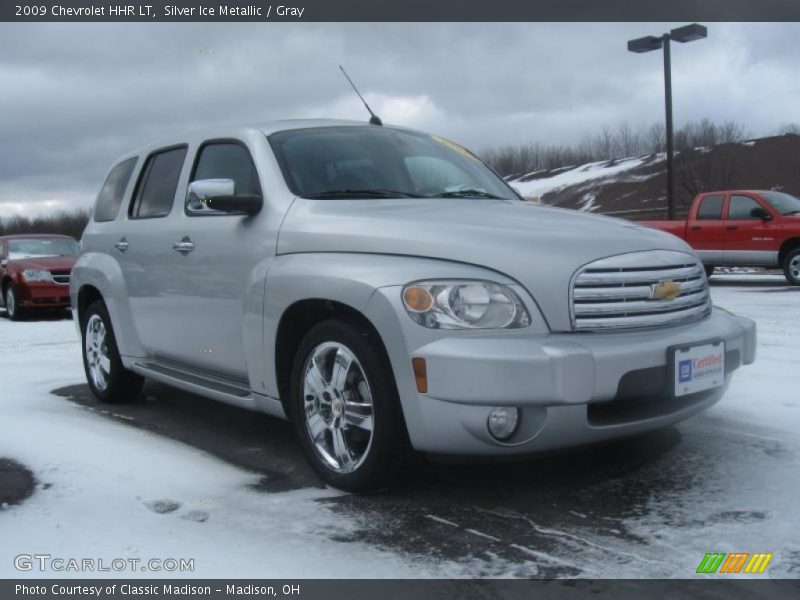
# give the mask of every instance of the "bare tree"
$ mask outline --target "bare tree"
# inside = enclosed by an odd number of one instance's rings
[[[89,218],[89,210],[76,210],[71,212],[63,212],[53,215],[34,217],[16,216],[0,220],[0,235],[43,233],[68,235],[76,239],[80,238]]]

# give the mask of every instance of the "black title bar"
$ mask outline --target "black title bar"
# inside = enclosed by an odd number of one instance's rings
[[[0,0],[0,21],[11,22],[76,21],[95,22],[200,22],[205,21],[244,22],[292,21],[327,22],[440,22],[587,21],[599,22],[642,21],[800,21],[800,3],[796,0],[290,0],[286,3],[251,0],[145,0],[141,2],[121,0]]]
[[[339,600],[369,599],[392,600],[448,600],[452,599],[501,600],[529,600],[533,598],[545,600],[639,600],[643,597],[695,600],[703,598],[795,600],[800,592],[800,583],[796,580],[741,579],[645,580],[374,580],[178,580],[68,579],[30,579],[0,580],[0,596],[5,600],[161,600],[168,599],[219,600]]]

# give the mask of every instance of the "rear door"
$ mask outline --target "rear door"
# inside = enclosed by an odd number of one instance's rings
[[[174,312],[180,308],[169,302],[168,294],[176,257],[169,247],[168,222],[174,216],[173,206],[187,151],[187,145],[179,145],[156,150],[147,157],[139,177],[124,219],[120,223],[113,251],[120,265],[128,294],[133,323],[145,352],[149,356],[159,356],[168,349],[174,335],[171,329]]]
[[[775,226],[773,221],[765,221],[758,217],[753,215],[754,210],[761,209],[770,213],[769,207],[754,194],[730,194],[726,212],[725,229],[725,264],[729,265],[750,266],[773,266],[777,264],[778,241],[771,231]]]
[[[687,241],[697,252],[705,264],[712,265],[724,265],[724,253],[725,235],[723,215],[723,210],[725,202],[725,194],[710,194],[700,198],[696,211],[695,218],[688,221],[686,237]]]

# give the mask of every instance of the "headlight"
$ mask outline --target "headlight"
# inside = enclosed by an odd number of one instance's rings
[[[531,322],[530,315],[517,294],[505,285],[483,281],[423,281],[408,284],[403,288],[402,297],[405,308],[412,319],[419,324],[429,328],[454,329],[490,329],[527,327]]]
[[[53,281],[50,271],[39,269],[27,269],[22,272],[22,278],[27,282],[49,282]]]

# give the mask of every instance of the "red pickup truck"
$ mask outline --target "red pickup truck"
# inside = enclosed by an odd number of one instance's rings
[[[782,267],[789,284],[800,285],[800,199],[785,193],[773,191],[731,190],[701,193],[695,198],[687,221],[645,221],[641,224],[666,231],[683,239],[692,246],[705,264],[707,275],[711,274],[716,266],[752,266],[772,268]]]

